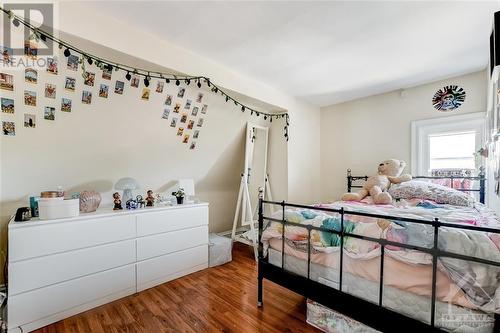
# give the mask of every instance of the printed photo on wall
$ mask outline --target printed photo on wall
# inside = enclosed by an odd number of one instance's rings
[[[197,107],[193,107],[193,109],[191,115],[195,117],[197,116],[199,108]]]
[[[149,100],[150,93],[150,89],[148,88],[143,88],[141,96],[142,101],[143,100]]]
[[[58,74],[58,65],[57,60],[58,59],[49,57],[48,59],[47,57],[47,67],[46,71],[49,73],[54,74]]]
[[[184,109],[190,109],[192,101],[189,99],[187,99],[186,102]]]
[[[198,120],[197,127],[202,127],[203,125],[204,119],[203,118],[199,118]]]
[[[195,121],[194,123],[194,120],[189,120],[188,124],[187,129],[193,129],[194,125]]]
[[[139,87],[140,80],[138,76],[136,75],[132,75],[131,78],[130,82],[131,86],[136,88]]]
[[[13,91],[14,86],[13,81],[13,75],[8,74],[4,73],[0,73],[0,89],[11,91]]]
[[[175,113],[179,113],[180,111],[181,105],[180,103],[176,103],[175,107],[174,105],[174,109],[173,112]]]
[[[76,81],[76,79],[71,77],[66,77],[65,80],[65,90],[73,92],[75,91]]]
[[[25,71],[25,82],[35,84],[37,83],[37,74],[38,74],[36,70],[31,68],[26,68]]]
[[[199,130],[195,130],[193,134],[193,139],[198,139],[199,135],[200,130],[199,132]]]
[[[108,68],[108,66],[104,66],[102,72],[102,78],[107,80],[111,80],[112,74],[112,68]]]
[[[83,91],[82,94],[82,103],[87,104],[91,104],[92,96],[92,92],[87,91]]]
[[[187,144],[189,140],[190,135],[188,134],[186,134],[185,136],[184,134],[183,143],[186,143]]]
[[[14,122],[4,121],[3,120],[2,125],[3,134],[7,136],[15,136],[15,124]]]
[[[167,95],[165,102],[165,106],[166,105],[170,106],[172,104],[172,100],[173,96],[171,95]]]
[[[24,93],[24,101],[25,105],[30,106],[36,106],[36,92],[32,91],[29,91],[25,90]]]
[[[164,88],[164,83],[163,81],[159,81],[157,82],[156,91],[158,93],[162,93]]]
[[[66,112],[71,112],[72,106],[72,100],[67,98],[62,98],[61,105],[61,111]]]
[[[123,94],[124,86],[124,82],[120,81],[116,81],[115,88],[114,92],[117,94]]]
[[[170,126],[172,127],[176,127],[177,123],[177,118],[172,118]]]
[[[84,84],[90,86],[94,86],[95,78],[95,73],[87,72],[85,72],[84,75]]]
[[[185,93],[185,89],[184,87],[180,87],[178,91],[178,95],[176,95],[180,98],[183,98]]]
[[[201,110],[202,115],[203,114],[206,114],[208,109],[208,105],[206,104],[204,104]]]
[[[38,54],[38,45],[36,41],[37,40],[31,39],[29,40],[24,42],[24,53],[28,58],[32,59],[36,59]]]
[[[165,108],[163,112],[162,117],[163,119],[167,119],[169,118],[170,110],[171,109]]]
[[[13,52],[12,48],[0,45],[0,47],[2,62],[5,65],[12,65],[13,63]]]
[[[77,71],[79,66],[79,57],[75,55],[71,54],[68,58],[67,64],[67,68],[70,70]]]
[[[198,93],[196,101],[197,103],[201,103],[204,95],[202,94],[204,93]]]
[[[191,142],[190,146],[190,150],[194,150],[196,146],[196,142]]]
[[[99,97],[106,98],[108,98],[108,94],[109,86],[104,84],[100,84],[99,95]]]
[[[55,99],[56,97],[56,86],[57,85],[53,84],[46,83],[45,88],[45,97],[48,98]]]
[[[1,98],[1,111],[4,113],[14,114],[14,100],[9,98]]]
[[[54,121],[55,119],[55,108],[53,107],[45,107],[44,114],[44,119]]]
[[[36,115],[34,114],[24,114],[24,127],[29,128],[35,128],[36,126]]]
[[[188,113],[183,113],[181,117],[181,118],[180,122],[182,123],[186,123],[188,115],[186,114]]]
[[[184,128],[183,127],[179,127],[177,132],[177,136],[182,136],[184,131]]]

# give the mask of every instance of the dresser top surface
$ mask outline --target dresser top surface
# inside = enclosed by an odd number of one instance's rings
[[[38,218],[33,218],[29,221],[21,222],[15,222],[13,216],[9,223],[9,229],[32,227],[50,224],[68,222],[107,217],[122,216],[135,215],[153,212],[159,212],[163,211],[185,209],[209,206],[209,203],[203,202],[199,202],[199,203],[176,205],[152,207],[148,207],[131,210],[122,209],[124,210],[113,210],[113,206],[105,206],[98,209],[97,211],[89,213],[83,213],[75,217],[65,218],[46,220],[42,220]]]

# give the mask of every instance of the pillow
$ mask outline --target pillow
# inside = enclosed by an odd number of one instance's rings
[[[410,199],[415,198],[428,200],[432,200],[441,204],[449,204],[459,206],[472,206],[474,203],[474,198],[467,194],[445,186],[428,182],[412,180],[413,181],[404,182],[400,184],[392,184],[388,192],[395,199]]]

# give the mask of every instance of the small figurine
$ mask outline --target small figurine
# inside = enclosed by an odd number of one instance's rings
[[[117,192],[116,191],[113,195],[114,201],[114,206],[113,210],[121,210],[123,209],[122,204],[122,202],[120,194]]]
[[[138,203],[133,199],[129,199],[126,203],[126,209],[130,210],[137,209],[138,207]]]
[[[136,200],[137,208],[141,208],[145,207],[146,203],[141,195],[138,195],[136,198]]]
[[[146,207],[153,207],[154,205],[155,199],[153,195],[153,191],[152,190],[148,190],[147,192],[147,196],[145,200],[146,200]]]

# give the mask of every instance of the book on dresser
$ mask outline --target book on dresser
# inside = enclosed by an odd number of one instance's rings
[[[52,220],[33,220],[29,222],[10,222],[8,232],[8,332],[28,332],[92,308],[208,267],[208,203],[192,204],[150,208],[126,211],[113,211],[109,208],[71,218]]]

